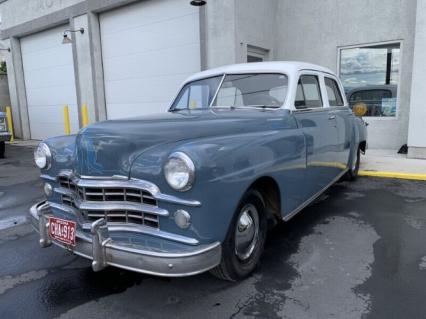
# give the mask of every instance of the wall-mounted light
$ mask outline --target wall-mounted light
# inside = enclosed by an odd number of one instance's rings
[[[207,2],[203,0],[192,0],[190,3],[191,5],[196,6],[204,6]]]
[[[0,48],[0,51],[6,51],[10,52],[12,50],[9,48]]]
[[[84,32],[84,28],[79,28],[81,29],[74,29],[76,30],[69,29],[64,31],[63,35],[63,39],[62,44],[67,44],[72,43],[72,39],[68,37],[68,33],[73,33],[80,32],[82,35]]]

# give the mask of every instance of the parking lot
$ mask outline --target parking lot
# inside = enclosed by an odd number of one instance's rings
[[[30,205],[43,196],[37,170],[32,163],[32,147],[8,146],[8,157],[0,162],[0,318],[118,318],[350,318],[426,318],[426,182],[421,182],[361,177],[354,183],[338,183],[329,190],[315,203],[305,209],[288,223],[280,225],[270,233],[262,263],[252,277],[239,283],[228,283],[205,274],[187,278],[169,279],[148,276],[111,268],[98,273],[91,272],[90,262],[70,254],[56,247],[41,249],[38,244],[38,237],[31,229],[24,218]]]

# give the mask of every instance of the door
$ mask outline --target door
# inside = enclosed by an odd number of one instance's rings
[[[310,197],[321,191],[333,181],[338,174],[338,169],[336,168],[337,154],[335,150],[337,142],[336,127],[336,123],[334,115],[330,113],[328,108],[324,106],[324,102],[322,97],[319,78],[319,74],[302,74],[299,79],[295,101],[295,108],[294,115],[305,136],[306,150],[306,186],[309,190]]]
[[[353,121],[353,114],[348,107],[344,105],[343,94],[336,78],[326,75],[324,78],[324,85],[327,97],[326,99],[330,112],[330,114],[335,116],[337,132],[337,143],[336,147],[338,166],[340,172],[342,173],[347,167],[349,160],[351,144],[353,137],[353,129],[352,125]]]
[[[119,9],[104,13],[100,15],[100,22],[107,116],[110,119],[129,117],[166,112],[171,102],[185,78],[201,69],[200,56],[199,8],[189,5],[188,0],[157,0],[155,1],[143,1]]]
[[[79,127],[74,70],[72,51],[72,46],[62,44],[63,31],[69,27],[67,25],[34,34],[21,39],[21,47],[23,68],[31,137],[32,139],[41,140],[46,138],[64,134],[63,108],[66,103],[69,107],[70,115],[71,132],[74,133],[78,131]]]

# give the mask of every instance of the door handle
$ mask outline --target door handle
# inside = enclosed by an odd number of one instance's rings
[[[334,115],[330,115],[328,119],[331,120],[335,119],[337,117]]]

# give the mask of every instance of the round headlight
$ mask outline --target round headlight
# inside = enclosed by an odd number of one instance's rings
[[[51,164],[51,153],[49,147],[44,143],[40,143],[34,152],[34,160],[37,166],[41,169],[49,169]]]
[[[174,189],[178,191],[184,191],[189,190],[192,186],[194,182],[195,176],[195,167],[193,162],[185,153],[179,152],[175,152],[170,155],[164,167],[164,172],[166,180],[170,186]]]

